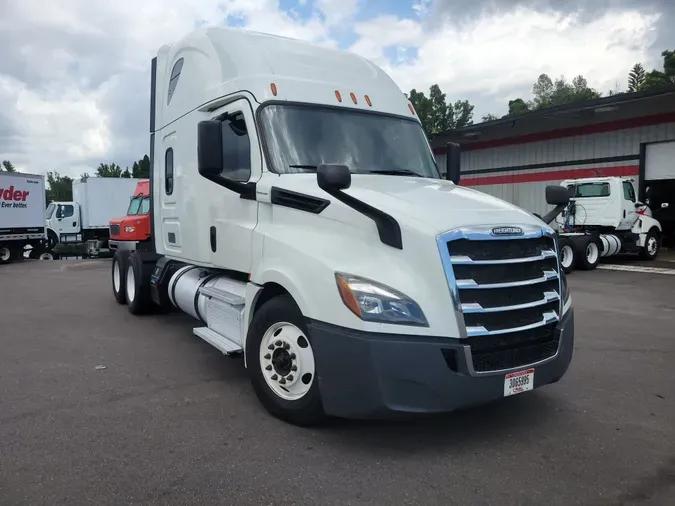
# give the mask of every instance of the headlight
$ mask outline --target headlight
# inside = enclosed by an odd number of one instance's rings
[[[130,233],[134,232],[135,231],[135,227],[131,226],[126,226],[125,228],[125,232]]]
[[[344,303],[356,316],[365,321],[384,323],[423,326],[428,326],[427,320],[418,304],[407,296],[389,287],[364,278],[342,273],[336,273],[335,277],[339,292]]]

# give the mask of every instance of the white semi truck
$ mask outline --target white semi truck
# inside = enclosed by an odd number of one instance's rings
[[[560,380],[572,360],[574,328],[570,294],[558,260],[556,233],[539,219],[505,201],[459,186],[459,146],[449,145],[448,180],[443,180],[414,109],[396,84],[377,66],[358,56],[289,39],[234,29],[203,28],[160,50],[152,62],[150,122],[152,242],[140,251],[117,250],[111,265],[112,294],[134,314],[178,308],[199,321],[193,332],[225,354],[242,354],[255,392],[269,413],[301,426],[318,422],[328,415],[358,418],[447,411],[527,391]],[[547,190],[548,203],[561,206],[569,200],[567,189],[554,185]]]
[[[89,254],[97,254],[103,249],[108,248],[109,232],[109,223],[112,218],[125,214],[139,179],[129,178],[116,178],[85,177],[73,181],[72,186],[73,201],[65,202],[51,202],[46,211],[47,229],[50,249],[59,244],[78,244],[87,243]]]
[[[0,264],[5,264],[23,258],[25,250],[31,250],[31,256],[39,255],[45,250],[47,239],[44,213],[46,204],[45,179],[43,175],[39,175],[16,172],[0,172]]]
[[[653,260],[657,258],[662,239],[663,229],[659,221],[653,218],[650,208],[644,203],[637,200],[633,179],[618,177],[596,177],[565,180],[559,184],[568,190],[570,197],[570,203],[560,209],[555,219],[559,235],[559,245],[562,267],[568,274],[575,268],[590,270],[596,268],[602,258],[620,254],[636,254],[643,260]]]

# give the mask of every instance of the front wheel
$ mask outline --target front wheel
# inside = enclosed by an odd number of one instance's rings
[[[113,257],[111,269],[111,278],[114,298],[119,304],[123,305],[127,303],[126,294],[126,278],[125,274],[126,258],[128,255],[123,251],[117,251]]]
[[[6,264],[10,263],[13,259],[13,256],[12,251],[9,246],[0,246],[0,264]]]
[[[270,299],[253,316],[246,344],[246,352],[248,371],[252,385],[259,400],[272,415],[287,422],[302,426],[314,425],[322,421],[325,417],[322,405],[316,373],[316,363],[303,316],[292,297],[287,294]]]
[[[655,229],[651,229],[647,234],[644,246],[642,248],[640,251],[640,258],[644,260],[654,260],[658,256],[659,248],[659,238],[658,233]]]

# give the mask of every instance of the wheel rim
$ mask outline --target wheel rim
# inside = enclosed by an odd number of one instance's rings
[[[38,257],[42,260],[51,260],[53,259],[53,255],[50,253],[43,253]]]
[[[312,386],[315,375],[315,364],[313,352],[309,341],[303,332],[296,326],[287,322],[280,322],[270,326],[263,336],[261,344],[259,357],[261,370],[267,384],[276,395],[286,400],[296,400],[305,396]]]
[[[134,271],[132,266],[130,265],[127,271],[126,282],[126,292],[127,298],[129,302],[133,302],[135,298],[135,276]]]
[[[10,249],[6,247],[2,247],[1,249],[0,247],[0,260],[5,262],[8,261],[11,255]]]
[[[566,245],[562,247],[561,252],[561,263],[564,268],[568,268],[571,265],[573,257],[573,253],[571,247],[568,245]]]
[[[120,289],[120,285],[121,277],[119,264],[114,258],[113,260],[113,281],[114,289],[116,293],[119,293]]]
[[[651,238],[650,236],[647,242],[647,249],[648,253],[652,256],[655,255],[657,250],[658,246],[656,238],[652,236]]]
[[[591,264],[595,264],[599,257],[599,252],[597,244],[592,242],[587,245],[586,250],[586,257],[587,261]]]

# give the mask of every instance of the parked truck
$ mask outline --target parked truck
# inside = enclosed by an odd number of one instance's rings
[[[602,258],[620,254],[634,254],[645,260],[654,260],[658,255],[662,238],[662,226],[652,215],[651,210],[646,204],[637,200],[633,178],[611,177],[588,178],[564,180],[559,184],[568,190],[570,197],[570,202],[549,217],[551,222],[555,219],[559,236],[559,244],[562,267],[568,273],[576,268],[587,270],[595,269]]]
[[[31,256],[36,257],[44,253],[46,249],[47,239],[44,214],[46,205],[45,182],[44,176],[17,172],[0,172],[0,264],[5,264],[24,257],[24,251],[29,251]]]
[[[232,29],[202,28],[161,49],[152,61],[150,123],[151,176],[150,183],[151,251],[118,249],[111,263],[113,296],[134,315],[179,309],[199,321],[192,332],[225,354],[241,354],[258,398],[271,414],[301,426],[320,422],[327,415],[362,418],[449,411],[538,388],[562,379],[572,359],[574,330],[571,296],[559,262],[555,231],[531,214],[499,199],[459,186],[459,145],[449,144],[448,179],[443,181],[414,108],[394,82],[378,66],[358,56],[285,38]],[[554,185],[547,189],[548,203],[561,206],[569,200],[567,189]]]
[[[149,179],[142,179],[138,181],[125,216],[111,219],[109,225],[109,247],[112,251],[119,249],[126,249],[135,250],[142,249],[150,243],[151,226],[150,221],[150,206]]]
[[[84,177],[72,182],[73,201],[67,202],[52,202],[47,209],[46,214],[49,244],[52,249],[58,244],[87,244],[88,254],[95,255],[108,248],[109,232],[109,223],[111,218],[121,215],[127,210],[129,199],[139,180],[134,178],[112,178]]]

